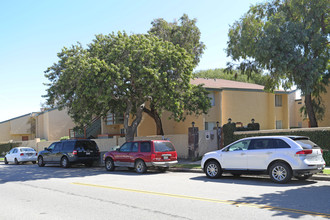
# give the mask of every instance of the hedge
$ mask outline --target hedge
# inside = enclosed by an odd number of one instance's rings
[[[8,143],[4,144],[0,144],[0,155],[3,156],[13,148],[16,147],[20,146],[20,143]]]

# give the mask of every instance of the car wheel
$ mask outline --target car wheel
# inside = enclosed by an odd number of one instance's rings
[[[32,161],[33,164],[36,164],[36,161]]]
[[[44,161],[42,156],[39,156],[38,159],[38,166],[40,167],[44,167],[45,165]]]
[[[66,168],[70,167],[70,163],[67,157],[65,156],[61,158],[61,162],[60,163],[61,167]]]
[[[19,163],[17,159],[18,158],[15,158],[14,163],[17,165],[19,165]]]
[[[290,167],[286,164],[282,162],[278,162],[274,164],[270,167],[270,172],[269,174],[272,181],[276,183],[286,183],[291,180],[292,176],[292,172]]]
[[[208,177],[213,179],[216,178],[220,177],[222,174],[222,170],[220,164],[216,161],[211,161],[207,163],[205,167],[205,172],[207,176]]]
[[[303,175],[295,176],[296,179],[301,180],[305,180],[311,177],[312,177],[313,174],[308,174],[310,175]]]
[[[147,168],[144,161],[142,160],[137,160],[135,164],[135,171],[138,173],[145,173],[147,170]]]
[[[115,168],[114,163],[112,159],[113,158],[106,158],[105,163],[105,169],[108,171],[113,171]]]
[[[4,161],[5,162],[3,163],[8,164],[7,158],[5,156]]]

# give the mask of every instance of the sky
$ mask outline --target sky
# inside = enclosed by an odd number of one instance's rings
[[[79,42],[85,46],[93,40],[96,34],[108,34],[113,32],[124,31],[129,34],[138,34],[147,33],[151,26],[153,19],[162,18],[169,22],[177,21],[185,12],[191,19],[196,18],[198,26],[201,32],[201,40],[206,45],[206,49],[196,70],[202,70],[226,67],[226,62],[230,61],[225,52],[229,27],[246,13],[250,6],[264,1],[252,0],[163,0],[103,0],[12,0],[8,1],[0,0],[0,121],[0,122],[33,112],[38,112],[45,100],[41,95],[45,95],[48,81],[44,75],[44,71],[58,61],[57,54],[64,47],[68,47]]]

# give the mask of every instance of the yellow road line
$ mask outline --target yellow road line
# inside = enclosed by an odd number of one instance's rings
[[[323,217],[330,218],[330,214],[325,213],[321,213],[308,211],[300,210],[285,208],[271,206],[252,203],[238,202],[227,200],[221,200],[206,198],[190,196],[174,194],[165,193],[148,191],[117,187],[100,185],[81,183],[77,182],[73,182],[72,184],[92,187],[103,188],[122,191],[132,192],[145,194],[156,195],[160,196],[177,198],[193,200],[194,200],[217,203],[227,204],[239,206],[244,206],[253,207],[261,209],[266,209],[276,211],[284,211],[294,213],[309,215],[315,216],[319,216]]]

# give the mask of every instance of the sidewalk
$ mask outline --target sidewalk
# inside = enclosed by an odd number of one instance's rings
[[[202,169],[200,168],[195,168],[177,167],[172,167],[171,166],[170,171],[177,172],[187,172],[200,173],[204,173]],[[319,174],[315,174],[310,178],[308,179],[317,180],[330,181],[330,175],[326,174],[318,173]],[[180,160],[179,161],[178,159],[178,164],[187,165],[200,165],[201,161]],[[330,170],[330,167],[326,167],[325,170]]]

